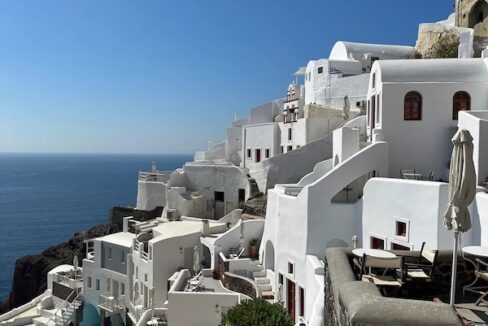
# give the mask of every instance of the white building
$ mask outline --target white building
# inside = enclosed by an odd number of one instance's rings
[[[323,293],[316,290],[315,275],[319,272],[324,248],[336,246],[350,246],[352,237],[359,234],[364,247],[382,247],[386,249],[418,249],[424,240],[432,248],[446,248],[452,241],[451,234],[443,230],[443,216],[447,201],[447,184],[439,182],[376,178],[381,177],[400,177],[400,170],[415,170],[414,174],[433,179],[445,178],[451,151],[450,140],[456,129],[459,115],[460,126],[471,129],[476,136],[475,146],[485,149],[486,142],[482,139],[485,115],[481,112],[468,112],[472,108],[485,109],[488,75],[485,61],[481,59],[455,59],[451,60],[404,60],[378,61],[373,66],[370,79],[367,116],[360,116],[333,132],[333,157],[316,165],[314,171],[295,184],[278,186],[268,192],[268,203],[265,227],[260,251],[267,271],[275,275],[274,288],[283,287],[285,307],[297,320],[300,316],[313,325],[321,324]],[[479,193],[473,206],[473,218],[480,224],[463,237],[464,245],[487,242],[481,231],[486,228],[486,214],[478,211],[486,206],[486,193]],[[474,157],[482,174],[487,163],[482,154]]]
[[[125,231],[97,238],[87,242],[87,253],[86,257],[83,261],[83,277],[84,301],[96,307],[99,312],[101,321],[106,320],[115,325],[125,324],[125,311],[132,288],[128,278],[131,263],[130,256],[132,246],[135,234],[127,232],[127,226],[125,226]]]

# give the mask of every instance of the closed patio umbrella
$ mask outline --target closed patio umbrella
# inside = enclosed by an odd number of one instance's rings
[[[457,256],[459,237],[459,233],[468,231],[471,227],[471,222],[468,207],[474,199],[476,192],[476,175],[473,160],[473,139],[468,130],[460,129],[456,133],[452,139],[453,146],[454,145],[450,163],[449,184],[448,192],[449,200],[449,205],[444,216],[444,225],[448,230],[454,230],[454,241],[453,256],[451,285],[450,304],[454,306],[456,285],[457,260]]]
[[[198,246],[196,246],[194,247],[193,256],[193,260],[194,258],[193,265],[193,269],[195,273],[197,275],[201,268],[200,259],[200,255]]]

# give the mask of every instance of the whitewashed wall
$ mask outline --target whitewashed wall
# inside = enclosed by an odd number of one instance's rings
[[[460,129],[467,129],[471,134],[473,138],[473,158],[477,175],[478,183],[488,181],[488,111],[468,111],[459,113],[459,120],[458,124]]]

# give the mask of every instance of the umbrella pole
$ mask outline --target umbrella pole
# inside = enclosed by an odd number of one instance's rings
[[[452,306],[454,306],[455,300],[456,286],[457,266],[457,262],[458,242],[459,232],[454,232],[454,242],[453,253],[452,268],[451,283],[450,304]]]

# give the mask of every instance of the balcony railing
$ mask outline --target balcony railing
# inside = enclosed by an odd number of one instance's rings
[[[125,297],[121,296],[117,298],[110,296],[99,295],[99,306],[104,309],[110,312],[115,312],[124,309],[124,298]]]
[[[139,171],[139,181],[143,181],[162,182],[167,182],[169,179],[169,175],[173,172],[171,171],[165,171],[147,172]]]
[[[141,242],[136,239],[134,239],[134,251],[139,252],[140,255],[143,259],[148,260],[148,252],[144,250],[145,244],[144,242]]]
[[[139,321],[143,314],[145,310],[143,306],[135,306],[130,300],[129,302],[128,309],[130,314],[131,314],[135,322]]]

